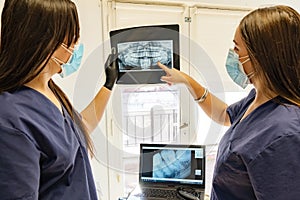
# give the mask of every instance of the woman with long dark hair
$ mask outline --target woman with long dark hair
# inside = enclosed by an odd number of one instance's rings
[[[184,83],[189,89],[195,100],[211,119],[223,125],[230,126],[220,142],[213,176],[211,200],[250,200],[254,199],[267,200],[294,200],[299,199],[300,192],[297,188],[300,184],[300,174],[298,170],[300,163],[300,45],[300,14],[291,7],[278,5],[270,7],[260,8],[251,12],[242,19],[236,30],[234,38],[234,48],[229,50],[226,62],[226,67],[228,74],[236,84],[244,88],[249,84],[253,84],[254,88],[250,92],[247,97],[229,106],[211,93],[188,75],[175,69],[170,69],[160,64],[158,65],[167,72],[161,79],[169,84],[178,83]]]
[[[73,199],[92,200],[97,199],[96,191],[89,161],[89,153],[93,155],[93,147],[90,135],[97,125],[103,114],[117,76],[117,71],[113,60],[115,55],[110,55],[106,64],[106,81],[90,104],[80,113],[75,110],[65,94],[52,80],[52,76],[58,73],[64,77],[76,71],[80,65],[83,52],[83,45],[79,43],[80,33],[78,14],[75,4],[69,0],[5,0],[1,21],[0,66],[0,166],[0,199],[46,199],[62,199],[69,200]]]

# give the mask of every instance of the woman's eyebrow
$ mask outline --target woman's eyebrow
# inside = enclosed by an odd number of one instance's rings
[[[233,40],[234,44],[234,49],[235,47],[238,51],[240,48],[237,42],[235,41],[237,40]]]

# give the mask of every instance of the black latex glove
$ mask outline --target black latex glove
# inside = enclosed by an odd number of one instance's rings
[[[108,57],[105,64],[105,68],[106,80],[104,86],[105,87],[111,91],[114,85],[118,75],[117,64],[118,54],[114,53],[113,53],[108,56]]]

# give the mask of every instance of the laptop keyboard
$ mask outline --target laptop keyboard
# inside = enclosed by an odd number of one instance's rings
[[[143,189],[143,191],[141,195],[140,193],[140,197],[147,197],[164,198],[174,198],[178,197],[177,195],[177,191],[175,190],[156,189],[152,189],[148,188],[147,189]]]
[[[180,197],[180,196],[176,190],[172,190],[160,189],[156,188],[154,189],[148,188],[144,188],[140,194],[133,195],[137,197],[154,198],[163,198],[167,200],[181,200],[185,198]],[[201,195],[202,197],[201,192],[198,192],[194,191],[190,193],[202,200]]]

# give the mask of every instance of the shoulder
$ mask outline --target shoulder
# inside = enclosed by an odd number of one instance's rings
[[[60,111],[56,107],[53,103],[44,96],[36,91],[25,87],[21,89],[14,92],[5,92],[0,95],[0,124],[3,124],[7,127],[11,127],[16,128],[20,130],[25,133],[34,133],[27,130],[34,128],[40,128],[48,124],[52,124],[52,126],[60,126],[62,119],[62,115]]]
[[[236,125],[235,130],[235,134],[234,138],[232,142],[233,149],[243,155],[245,162],[249,163],[253,160],[259,155],[263,152],[268,150],[272,145],[276,143],[284,140],[288,140],[292,138],[300,138],[300,107],[290,104],[279,104],[270,100],[269,102],[262,106],[256,110],[240,123]],[[282,143],[283,146],[286,143]],[[300,142],[298,145],[300,146]]]
[[[24,112],[24,110],[29,109],[34,106],[38,106],[37,103],[38,100],[34,93],[28,92],[22,89],[23,90],[19,90],[12,92],[5,92],[1,93],[0,98],[0,106],[1,104],[0,111],[0,116],[1,118],[14,115],[15,116],[19,116],[21,112]]]
[[[17,116],[19,116],[20,108],[19,110],[20,105],[25,103],[26,105],[26,101],[30,101],[28,100],[22,96],[13,94],[14,93],[6,92],[2,92],[0,96],[0,119],[11,117],[14,115]]]
[[[7,92],[5,92],[0,95],[0,129],[1,141],[3,142],[8,138],[14,138],[20,140],[27,139],[32,140],[29,133],[28,135],[26,129],[26,127],[22,123],[28,119],[27,115],[31,112],[27,112],[28,109],[29,111],[29,107],[27,106],[28,102],[32,101],[31,99],[27,99],[20,95],[15,95],[11,93]]]
[[[265,114],[266,112],[265,122],[274,127],[274,131],[275,129],[283,134],[287,134],[297,132],[300,130],[300,107],[292,104],[283,104],[275,102],[271,102],[269,106],[265,105]]]

